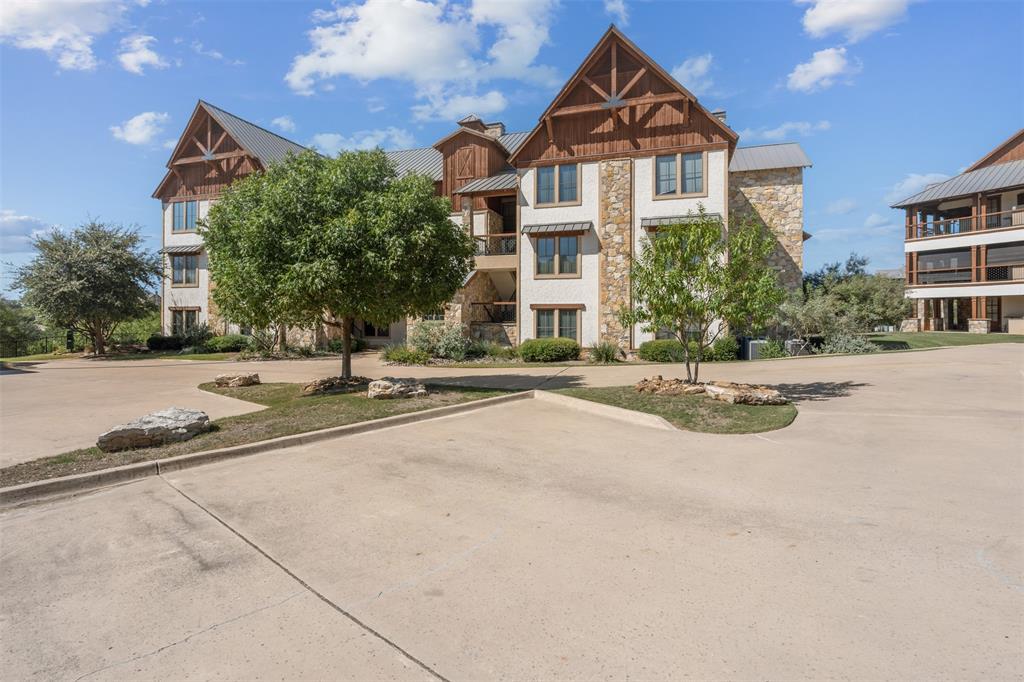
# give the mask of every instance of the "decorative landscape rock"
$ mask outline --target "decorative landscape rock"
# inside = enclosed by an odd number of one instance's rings
[[[660,375],[656,375],[652,377],[643,379],[635,385],[635,391],[642,393],[650,393],[660,395],[688,395],[704,393],[706,387],[702,384],[691,384],[682,379],[665,379]]]
[[[219,387],[243,387],[261,384],[261,381],[258,373],[248,373],[246,374],[220,374],[215,377],[215,384]]]
[[[98,437],[97,447],[105,452],[156,446],[168,443],[188,440],[209,429],[209,416],[203,411],[173,407],[146,415],[127,424],[118,425]]]
[[[404,398],[423,397],[427,396],[426,387],[415,379],[405,379],[390,377],[385,377],[381,379],[373,381],[369,384],[368,397],[372,399],[383,399]]]
[[[714,399],[735,404],[760,405],[777,405],[786,404],[790,402],[776,390],[768,387],[719,381],[706,384],[705,389],[708,396]]]
[[[347,379],[340,377],[331,377],[315,380],[305,385],[302,390],[302,396],[308,396],[350,391],[351,388],[369,383],[371,379],[361,376],[354,376]]]

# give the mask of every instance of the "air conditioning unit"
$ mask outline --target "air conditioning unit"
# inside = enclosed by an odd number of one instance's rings
[[[742,356],[744,360],[757,360],[761,358],[761,351],[768,342],[763,339],[744,339],[742,351]]]

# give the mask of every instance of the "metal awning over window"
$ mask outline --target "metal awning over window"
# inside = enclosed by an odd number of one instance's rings
[[[583,222],[561,223],[548,224],[530,225],[523,226],[521,230],[523,234],[537,235],[546,234],[578,234],[588,232],[592,229],[593,223],[589,221]]]
[[[162,253],[170,255],[178,255],[197,254],[202,251],[202,245],[176,245],[174,246],[168,246],[163,248]]]
[[[642,218],[641,223],[641,227],[645,229],[655,229],[661,226],[683,224],[700,220],[700,215],[690,215],[681,216],[670,216],[646,218]],[[706,213],[704,216],[710,219],[721,221],[722,217],[717,213]]]

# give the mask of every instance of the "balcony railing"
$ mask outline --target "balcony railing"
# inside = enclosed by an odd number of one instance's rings
[[[986,275],[986,281],[1020,281],[1024,280],[1024,263],[1007,263],[1009,264],[989,265],[985,267]]]
[[[485,321],[496,323],[512,323],[516,322],[516,301],[507,302],[473,303],[474,307],[482,311]],[[474,318],[478,318],[474,314]]]
[[[969,216],[937,220],[928,220],[916,223],[908,227],[908,239],[964,234],[980,230],[1020,226],[1024,228],[1024,207],[1017,207],[1010,210],[987,214],[983,216]]]
[[[962,268],[947,268],[924,270],[918,272],[916,284],[936,284],[959,283],[968,283],[972,282],[971,267],[964,267]]]
[[[515,232],[511,233],[500,233],[476,236],[474,238],[477,242],[477,246],[476,255],[480,256],[503,255],[515,255],[517,239]]]
[[[968,267],[923,269],[916,272],[914,281],[908,282],[909,285],[950,284],[974,284],[988,282],[1019,282],[1024,281],[1024,262],[980,266],[976,269]],[[976,275],[972,277],[972,271],[976,271]],[[980,278],[983,273],[984,279]]]

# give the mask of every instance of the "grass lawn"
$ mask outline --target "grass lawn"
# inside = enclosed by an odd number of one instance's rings
[[[0,486],[4,487],[32,481],[92,471],[142,461],[148,461],[202,451],[243,444],[289,435],[503,395],[508,391],[451,386],[428,385],[429,395],[423,398],[384,400],[371,400],[365,396],[366,386],[356,387],[356,392],[308,397],[301,396],[301,384],[273,383],[237,388],[218,388],[211,383],[201,385],[200,389],[267,406],[265,410],[212,421],[213,429],[188,441],[157,447],[111,453],[105,453],[94,447],[76,450],[7,467],[0,468]]]
[[[40,361],[66,359],[74,359],[82,356],[80,353],[46,353],[44,354],[38,354],[14,357],[0,358],[0,362],[6,362],[10,363],[17,362]]]
[[[678,428],[691,431],[726,434],[754,433],[780,429],[790,424],[796,416],[797,410],[793,404],[768,406],[737,405],[711,399],[703,395],[667,396],[637,393],[632,386],[617,387],[560,389],[557,393],[627,409],[661,416]]]
[[[1024,343],[1024,335],[1013,335],[1001,333],[985,334],[973,334],[965,332],[925,332],[903,333],[898,332],[886,334],[871,334],[866,337],[884,350],[909,350],[955,346],[1001,343]]]

